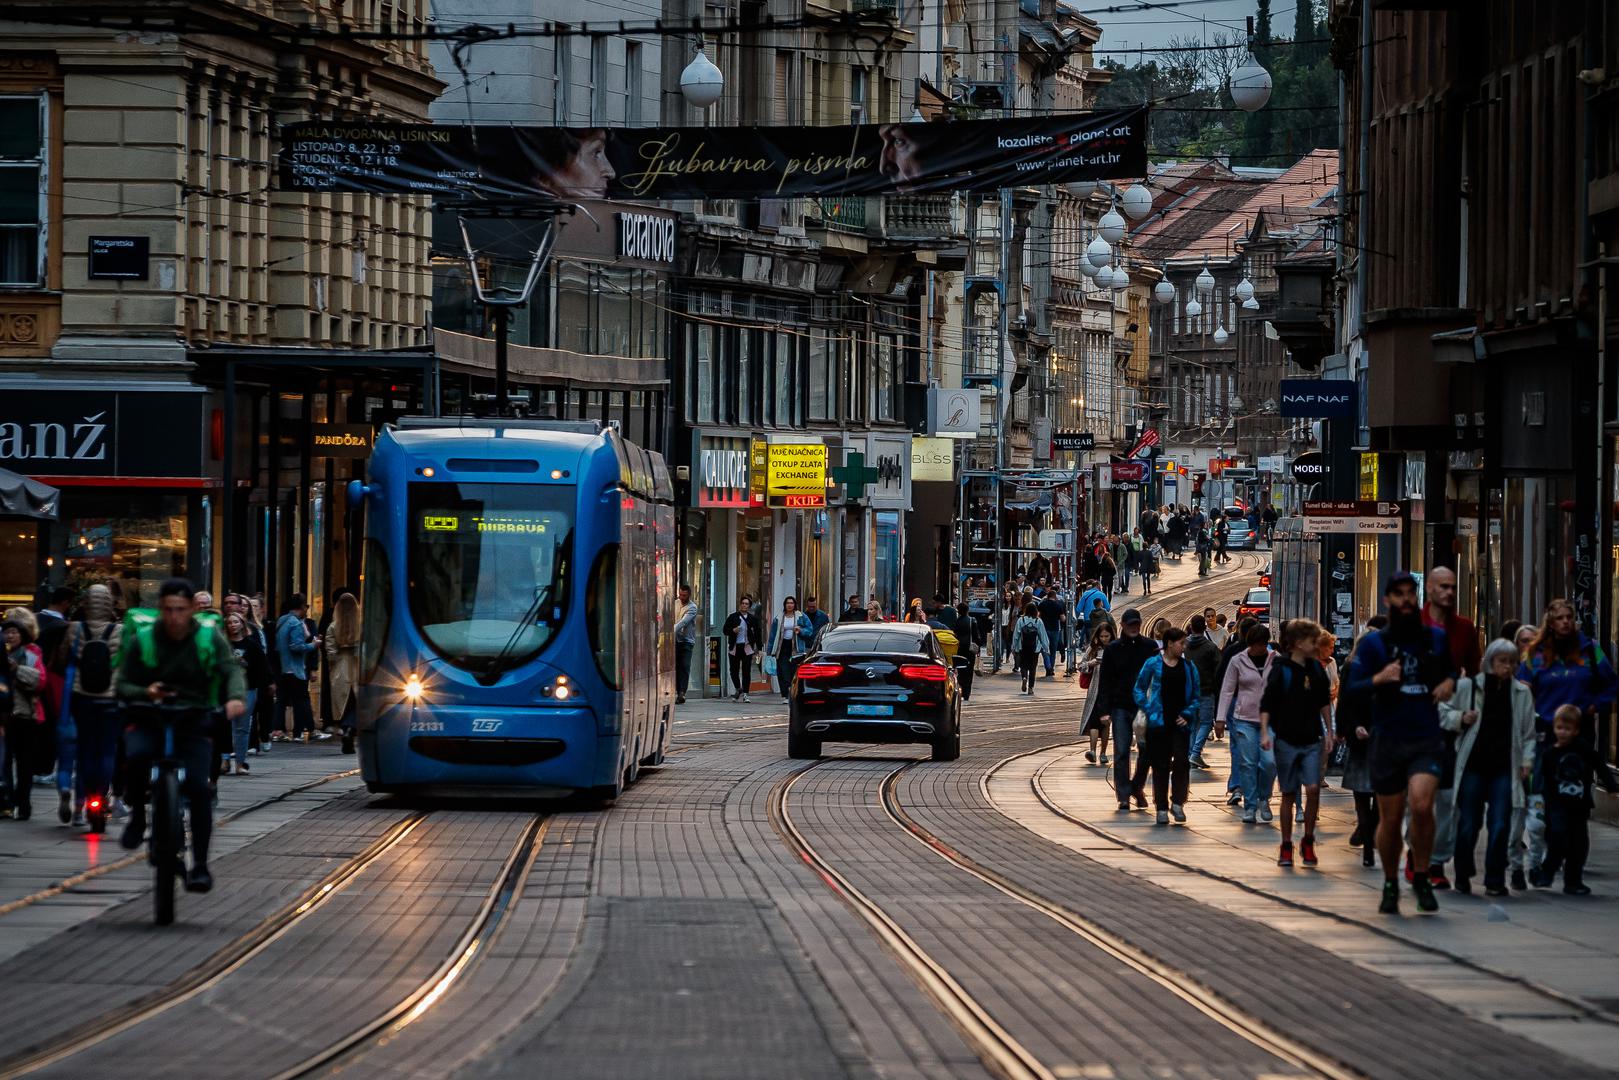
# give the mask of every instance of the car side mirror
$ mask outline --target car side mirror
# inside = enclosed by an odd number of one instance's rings
[[[967,657],[958,654],[953,660],[953,666],[958,672],[969,670],[972,665],[971,660]]]

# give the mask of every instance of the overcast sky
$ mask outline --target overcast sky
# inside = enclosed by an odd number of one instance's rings
[[[1106,50],[1119,48],[1162,47],[1172,38],[1211,38],[1217,33],[1243,33],[1246,18],[1256,13],[1256,0],[1195,0],[1168,7],[1128,10],[1111,13],[1101,10],[1109,7],[1132,8],[1135,0],[1067,0],[1098,22],[1104,33],[1098,47],[1098,59],[1111,58],[1127,64],[1145,58],[1136,54],[1109,54]],[[1293,0],[1272,0],[1272,26],[1275,36],[1291,36],[1296,6]],[[1323,5],[1317,0],[1318,12]]]

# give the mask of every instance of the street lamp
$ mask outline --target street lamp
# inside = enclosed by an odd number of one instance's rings
[[[1228,333],[1221,322],[1212,336],[1214,344],[1222,346],[1226,343],[1229,337]]]
[[[1100,237],[1108,244],[1114,244],[1122,240],[1127,227],[1125,219],[1115,205],[1100,219],[1099,226]]]
[[[1208,267],[1206,261],[1203,268],[1195,279],[1197,287],[1200,291],[1205,293],[1210,292],[1214,288],[1215,280]]]
[[[1176,291],[1174,287],[1166,278],[1158,282],[1154,288],[1154,296],[1160,303],[1169,304],[1176,298]]]
[[[1093,266],[1100,268],[1108,265],[1112,262],[1113,254],[1110,244],[1103,236],[1099,235],[1091,240],[1086,250],[1087,258]]]
[[[723,73],[707,57],[700,45],[693,59],[683,71],[680,77],[680,89],[687,102],[696,108],[705,109],[714,104],[722,96],[724,81]]]
[[[1242,64],[1230,74],[1230,92],[1235,104],[1246,112],[1252,113],[1264,107],[1271,96],[1272,80],[1270,73],[1253,57],[1252,48],[1255,41],[1253,16],[1247,19],[1248,51]]]
[[[1138,183],[1126,189],[1122,194],[1120,204],[1125,214],[1133,220],[1139,220],[1148,216],[1152,212],[1153,198],[1151,191],[1144,184]]]

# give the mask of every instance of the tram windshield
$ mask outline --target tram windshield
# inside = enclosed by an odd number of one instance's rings
[[[489,676],[518,665],[538,654],[561,628],[565,606],[576,489],[564,486],[473,483],[415,483],[410,485],[409,598],[414,620],[429,643],[451,664]]]

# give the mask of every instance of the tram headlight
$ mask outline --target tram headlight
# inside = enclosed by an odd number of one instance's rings
[[[542,687],[540,691],[542,696],[557,701],[567,701],[577,696],[578,692],[571,682],[568,676],[559,674],[553,682]]]
[[[414,704],[419,702],[423,695],[423,689],[420,677],[417,673],[412,672],[406,678],[403,688],[403,693],[406,700]]]

